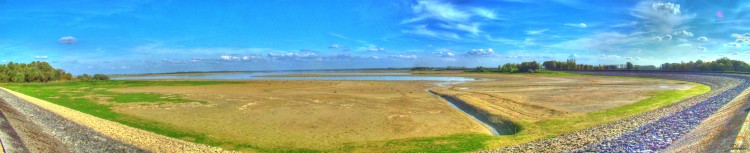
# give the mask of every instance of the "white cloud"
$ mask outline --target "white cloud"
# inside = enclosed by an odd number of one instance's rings
[[[297,52],[277,53],[269,53],[268,52],[267,57],[274,60],[317,60],[321,59],[316,53],[308,51],[304,51]]]
[[[653,37],[652,39],[658,42],[662,41],[664,39],[662,37],[656,36],[657,37]]]
[[[389,57],[393,58],[408,59],[415,59],[419,58],[415,55],[390,55]]]
[[[628,27],[631,27],[639,24],[638,23],[637,21],[629,21],[631,22],[617,24],[609,26],[612,28]]]
[[[735,42],[733,43],[742,44],[750,45],[750,33],[740,34],[735,34],[737,33],[731,35],[731,36],[736,38]]]
[[[337,44],[333,44],[329,46],[329,48],[333,49],[337,49],[344,48],[346,47]]]
[[[669,14],[681,14],[680,7],[680,6],[681,5],[668,2],[664,3],[659,2],[657,3],[652,4],[652,10],[662,13]]]
[[[440,26],[447,29],[451,29],[456,30],[468,32],[474,35],[477,35],[482,31],[479,29],[480,23],[474,22],[475,23],[467,24],[460,24],[462,23],[456,24],[450,24],[452,25],[446,24],[440,24]]]
[[[418,15],[414,18],[409,19],[403,22],[413,22],[422,20],[427,19],[434,19],[443,21],[458,22],[463,22],[469,20],[472,14],[463,11],[457,8],[453,4],[447,3],[443,3],[438,1],[419,0],[416,5],[412,6],[412,11]]]
[[[655,32],[661,34],[667,34],[672,32],[674,28],[681,25],[694,17],[694,15],[683,15],[680,10],[680,5],[668,2],[640,1],[635,7],[631,9],[631,15],[637,18],[641,19],[647,31],[645,32]]]
[[[449,40],[456,40],[461,38],[457,35],[458,34],[448,32],[434,31],[427,28],[427,25],[419,25],[412,28],[414,29],[408,30],[402,30],[403,33],[413,34],[417,35],[426,36],[438,39]]]
[[[218,57],[219,60],[230,61],[239,60],[240,58],[236,56],[224,55]]]
[[[263,58],[259,56],[242,56],[241,60],[245,61],[254,60],[258,60]]]
[[[383,48],[379,48],[372,46],[367,48],[364,50],[371,52],[383,52],[386,50]]]
[[[549,30],[547,29],[541,29],[537,30],[528,30],[524,32],[528,35],[537,35],[542,34],[547,31]]]
[[[642,58],[636,57],[624,57],[625,60],[630,61],[635,60],[639,60]]]
[[[667,40],[671,40],[673,38],[672,35],[665,35],[663,38]]]
[[[489,49],[472,49],[464,54],[466,54],[468,56],[492,56],[496,55],[496,54],[492,48],[487,48]]]
[[[181,61],[170,59],[162,59],[162,62],[171,63],[183,63]]]
[[[617,55],[616,55],[600,54],[599,56],[600,58],[611,59],[618,59],[622,58],[621,56]]]
[[[33,56],[34,60],[47,60],[48,58],[48,56],[34,56],[34,58]]]
[[[709,40],[708,39],[708,38],[704,36],[700,36],[702,37],[698,37],[696,40],[704,42]]]
[[[689,32],[685,30],[678,30],[680,31],[676,31],[672,34],[674,34],[674,36],[685,37],[692,37],[694,36],[692,32]]]
[[[587,28],[588,26],[587,24],[583,23],[567,23],[563,25],[567,26],[581,28]]]
[[[66,37],[61,37],[58,41],[61,43],[68,44],[72,44],[78,41],[77,40],[77,39],[71,36],[64,36]]]
[[[441,57],[451,57],[455,56],[455,53],[451,52],[451,50],[449,49],[440,49],[436,52],[434,52],[432,53],[436,54]]]
[[[705,47],[701,46],[700,45],[697,49],[701,51],[705,51],[708,49]]]
[[[470,35],[465,38],[476,39],[483,32],[481,26],[490,20],[499,19],[494,10],[488,9],[481,7],[477,7],[461,4],[453,4],[455,1],[425,0],[417,0],[415,4],[411,7],[414,14],[413,17],[406,19],[401,22],[403,24],[416,24],[412,27],[401,30],[402,33],[428,37],[444,40],[461,40],[463,35]]]
[[[343,39],[348,39],[348,38],[340,34],[334,33],[329,33],[329,35]]]
[[[742,47],[742,44],[733,42],[729,42],[731,43],[727,43],[722,46],[729,47],[738,47],[736,48]]]
[[[469,21],[472,17],[477,16],[488,19],[497,19],[494,10],[489,10],[484,8],[476,7],[459,7],[450,3],[446,2],[425,0],[419,0],[416,5],[412,5],[412,10],[416,15],[416,17],[408,19],[401,23],[408,23],[420,21],[427,19],[431,19],[438,20],[446,22],[464,22]]]
[[[498,19],[494,11],[495,10],[491,10],[482,8],[476,8],[472,9],[477,16],[480,16],[489,19]]]

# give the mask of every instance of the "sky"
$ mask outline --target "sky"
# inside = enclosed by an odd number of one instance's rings
[[[722,57],[743,60],[750,59],[750,1],[720,0],[670,1],[632,0],[603,1],[555,0],[333,0],[319,1],[279,0],[248,1],[234,0],[213,1],[133,0],[104,1],[95,0],[0,0],[0,61],[12,62],[48,61],[54,66],[76,74],[89,73],[124,74],[129,73],[151,73],[189,71],[238,71],[371,68],[396,68],[420,66],[483,66],[492,67],[511,62],[576,59],[580,64],[619,64],[630,62],[639,65],[658,65],[665,62],[685,62],[698,59],[713,60]]]

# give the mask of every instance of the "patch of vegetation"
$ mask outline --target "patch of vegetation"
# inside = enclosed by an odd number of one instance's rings
[[[341,149],[350,152],[356,152],[358,148],[365,148],[368,150],[376,150],[379,152],[429,152],[433,153],[442,152],[467,152],[482,149],[486,147],[484,142],[494,139],[492,135],[480,134],[471,133],[469,134],[456,134],[438,137],[418,138],[404,139],[370,143],[368,144],[354,147],[350,146],[346,149]]]
[[[72,75],[68,73],[61,69],[56,69],[46,62],[38,61],[34,61],[29,64],[9,62],[8,64],[0,64],[0,82],[13,82],[17,83],[38,82],[46,82],[62,80],[72,80]]]

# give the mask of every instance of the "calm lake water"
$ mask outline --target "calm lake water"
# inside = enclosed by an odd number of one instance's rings
[[[249,72],[245,73],[212,73],[192,75],[177,75],[171,74],[159,75],[137,76],[114,77],[113,80],[147,80],[180,79],[194,79],[217,80],[416,80],[439,81],[472,81],[476,80],[475,78],[461,77],[428,76],[414,76],[407,73],[339,73],[335,72],[321,73],[317,72],[313,73],[307,72]],[[286,75],[288,74],[312,74],[335,75],[337,76],[322,76],[300,77],[288,77],[268,76],[271,75]]]

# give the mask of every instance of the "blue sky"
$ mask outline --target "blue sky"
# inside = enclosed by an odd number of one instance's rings
[[[388,0],[369,1],[357,0],[301,1],[296,0],[234,1],[205,1],[133,0],[111,1],[81,0],[0,0],[0,61],[29,62],[35,60],[43,60],[74,73],[146,73],[188,71],[267,70],[407,67],[416,66],[495,66],[510,62],[576,59],[579,63],[594,64],[620,64],[628,61],[638,64],[655,64],[703,59],[708,60],[725,57],[743,60],[750,59],[750,2],[701,0],[691,1],[637,1],[631,0],[609,1],[548,0],[418,0],[414,1]]]

